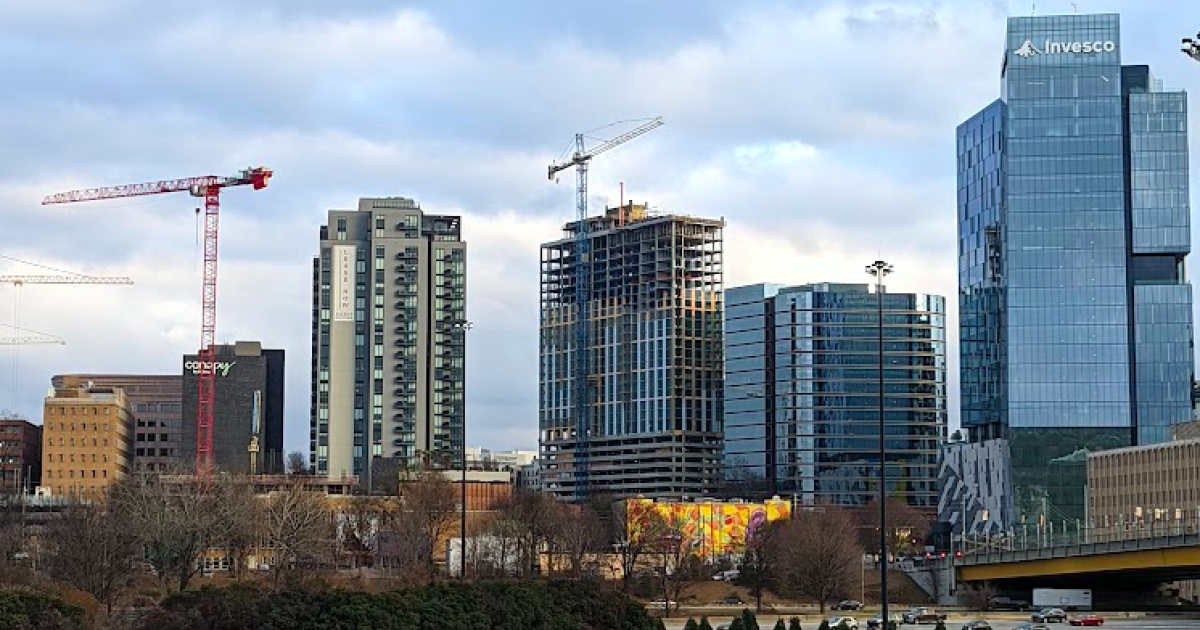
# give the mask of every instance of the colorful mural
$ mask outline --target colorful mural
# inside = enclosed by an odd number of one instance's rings
[[[755,531],[766,523],[790,517],[791,504],[785,500],[769,500],[762,503],[680,502],[658,502],[648,499],[626,499],[626,526],[630,539],[660,535],[655,529],[678,531],[683,535],[683,544],[690,546],[696,554],[706,557],[742,554],[745,549],[746,541],[753,536]]]

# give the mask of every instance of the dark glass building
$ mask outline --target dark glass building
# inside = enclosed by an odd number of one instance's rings
[[[865,284],[812,284],[793,287],[759,284],[726,290],[726,379],[724,421],[724,456],[726,481],[733,496],[752,498],[774,495],[791,497],[800,505],[864,506],[872,502],[878,491],[879,451],[879,333],[878,296]],[[944,437],[946,417],[945,298],[933,295],[884,293],[884,395],[889,493],[919,508],[933,509],[937,506],[938,448]]]
[[[1002,97],[960,125],[957,131],[962,422],[972,441],[1003,440],[1010,453],[1014,520],[1083,518],[1086,451],[1168,440],[1172,425],[1190,420],[1193,371],[1191,288],[1184,276],[1184,259],[1190,249],[1185,93],[1163,90],[1145,66],[1122,66],[1118,15],[1010,17],[1002,74]]]
[[[216,345],[213,366],[201,361],[194,354],[184,356],[182,376],[183,428],[181,435],[182,466],[193,467],[195,461],[197,433],[197,383],[200,372],[215,368],[215,395],[212,461],[215,470],[237,474],[281,474],[284,470],[283,436],[284,402],[284,350],[263,349],[259,342],[238,341],[234,345]]]

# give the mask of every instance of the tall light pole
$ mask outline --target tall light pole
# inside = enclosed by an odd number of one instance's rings
[[[460,579],[466,581],[467,577],[466,570],[467,542],[467,452],[466,429],[465,396],[466,342],[466,333],[475,326],[471,321],[460,321],[453,324],[453,329],[461,341],[460,345],[463,349],[464,391],[461,416],[461,430],[462,434],[461,447],[461,483],[460,548]]]
[[[885,420],[884,373],[884,310],[883,306],[884,278],[893,271],[893,266],[881,260],[877,260],[866,267],[866,272],[875,278],[878,321],[878,385],[879,461],[879,485],[878,496],[880,525],[879,540],[881,553],[880,570],[881,606],[881,625],[885,628],[889,628],[888,577],[887,573],[889,563],[887,542],[886,475]]]

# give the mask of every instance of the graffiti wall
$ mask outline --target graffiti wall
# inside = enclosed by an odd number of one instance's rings
[[[745,549],[746,541],[753,536],[755,531],[767,523],[789,517],[791,506],[787,500],[771,500],[761,503],[689,502],[657,502],[647,499],[627,499],[626,504],[626,522],[629,538],[661,535],[664,530],[682,535],[684,544],[692,548],[695,553],[704,557],[741,554]]]

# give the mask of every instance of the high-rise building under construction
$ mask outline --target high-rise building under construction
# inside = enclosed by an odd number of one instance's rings
[[[543,490],[566,500],[581,500],[592,494],[680,497],[711,493],[719,482],[723,408],[723,283],[722,252],[724,220],[647,213],[647,207],[630,203],[590,218],[584,227],[577,221],[565,225],[563,238],[541,245],[541,273],[539,432]],[[587,326],[577,326],[581,314]]]

